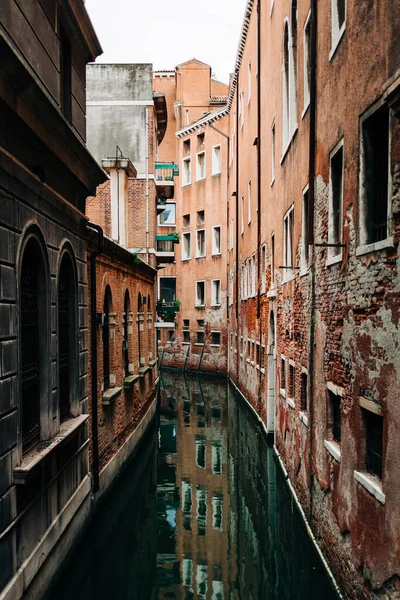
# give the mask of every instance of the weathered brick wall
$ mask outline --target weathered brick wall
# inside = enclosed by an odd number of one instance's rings
[[[97,325],[97,357],[98,375],[97,396],[98,400],[100,469],[104,467],[115,454],[127,437],[139,424],[149,402],[154,397],[157,368],[155,361],[154,332],[154,283],[155,271],[136,259],[129,253],[111,242],[106,241],[105,250],[97,259],[96,268],[97,287],[96,312],[103,315],[105,290],[108,285],[111,291],[112,301],[110,311],[112,324],[110,328],[110,388],[122,388],[120,394],[107,406],[103,405],[104,384],[102,326]],[[128,347],[130,370],[126,373],[124,367],[123,342],[123,322],[125,310],[125,295],[128,291],[130,309],[128,315]],[[124,389],[124,379],[130,375],[141,376],[130,389]],[[138,295],[146,299],[142,312],[138,312]],[[95,248],[95,238],[91,237],[89,244],[89,256]],[[91,389],[91,352],[89,347],[89,389]],[[90,270],[88,266],[88,278],[90,287]],[[88,306],[90,307],[91,300],[89,291]],[[139,334],[141,339],[139,358]],[[90,322],[89,324],[89,345],[90,347]],[[91,396],[88,403],[91,411]]]

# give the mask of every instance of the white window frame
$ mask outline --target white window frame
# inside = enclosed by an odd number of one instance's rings
[[[388,156],[388,201],[387,224],[387,233],[385,239],[371,243],[367,243],[367,233],[365,224],[366,206],[367,199],[365,193],[365,164],[364,135],[363,128],[365,121],[369,119],[373,114],[383,106],[383,100],[381,99],[367,110],[364,115],[360,118],[360,127],[359,131],[360,143],[360,158],[359,181],[359,195],[358,202],[359,206],[358,229],[358,245],[356,249],[356,257],[374,251],[378,251],[388,247],[393,247],[393,238],[391,234],[392,228],[391,218],[392,210],[392,181],[390,165],[391,159],[392,123],[392,113],[390,107],[388,107],[389,117],[389,133]]]
[[[221,144],[219,144],[212,147],[212,175],[217,175],[221,174],[222,168],[222,148]],[[216,152],[219,151],[219,153]]]
[[[275,176],[276,154],[276,133],[275,120],[274,120],[271,127],[271,181],[270,185],[272,186],[275,180]]]
[[[331,49],[329,57],[329,60],[331,60],[335,54],[337,49],[344,34],[346,28],[347,8],[347,0],[344,0],[345,4],[345,16],[344,21],[341,27],[339,29],[339,19],[338,15],[337,4],[338,0],[331,0]]]
[[[212,280],[211,293],[211,306],[221,306],[221,280],[219,279],[214,279]]]
[[[248,183],[248,188],[247,192],[248,198],[248,218],[247,222],[249,226],[251,223],[251,207],[252,209],[251,202],[251,180],[249,180]]]
[[[191,184],[191,158],[190,156],[182,159],[182,187],[186,186]],[[188,168],[188,176],[187,176],[185,164],[189,165]]]
[[[245,222],[244,215],[244,203],[245,205],[244,198],[244,194],[242,194],[241,197],[241,235],[245,234],[244,233],[244,220]]]
[[[174,202],[167,201],[165,208],[174,205],[175,209],[174,210],[174,222],[170,223],[161,223],[161,215],[162,214],[158,215],[158,226],[161,227],[171,227],[176,225],[176,202],[172,201]]]
[[[191,232],[183,232],[182,235],[182,255],[181,260],[183,261],[190,260],[191,258]],[[185,239],[189,240],[188,245],[189,243],[189,251],[187,254],[185,251]]]
[[[205,150],[202,151],[197,153],[196,156],[196,181],[200,181],[205,179],[206,177],[206,154]],[[204,169],[204,174],[202,175],[201,171],[201,167],[199,157],[201,156],[205,157],[204,158],[204,164],[203,171]]]
[[[330,163],[329,182],[328,216],[328,243],[342,243],[343,227],[343,197],[344,175],[344,139],[342,138],[330,153],[329,158]],[[338,240],[333,239],[332,223],[333,219],[333,194],[332,171],[332,161],[340,149],[342,149],[342,154],[343,158],[342,163],[341,181],[340,202],[340,214],[339,227]],[[342,261],[342,251],[341,247],[337,252],[337,249],[328,247],[328,256],[326,264],[329,265]]]
[[[201,307],[205,306],[205,291],[206,293],[205,286],[205,280],[198,280],[196,281],[195,296],[195,306],[197,307]],[[199,301],[200,299],[198,293],[198,284],[203,284],[203,303],[200,303]]]
[[[206,257],[206,232],[205,228],[201,228],[203,229],[197,229],[196,232],[196,258],[202,258]],[[199,249],[199,233],[200,233],[203,232],[204,234],[204,254],[200,254]]]
[[[308,227],[308,223],[306,223],[305,214],[305,197],[309,190],[309,185],[307,184],[302,192],[302,237],[301,260],[301,270],[300,274],[308,272],[309,262],[309,258],[307,261],[306,254],[306,246],[305,242],[308,237],[306,229]],[[308,196],[308,211],[310,208],[310,200]]]
[[[219,224],[218,226],[213,226],[212,229],[212,254],[213,256],[217,256],[222,254],[221,247],[222,249],[222,228]],[[215,230],[219,229],[219,247],[216,246],[215,239]]]
[[[311,62],[310,49],[308,42],[307,44],[307,39],[309,35],[311,42],[311,10],[310,10],[307,17],[304,27],[303,32],[303,109],[302,118],[304,117],[310,104],[310,80],[309,75],[311,72],[311,67],[310,60]]]
[[[294,205],[292,205],[284,215],[284,230],[283,267],[294,267],[295,256],[294,251]],[[285,269],[282,278],[282,283],[292,280],[294,277],[294,269]],[[290,225],[292,221],[293,227],[293,234],[291,238],[290,234]],[[290,261],[286,260],[290,257],[292,264],[286,264]],[[289,216],[293,215],[291,220]]]
[[[240,113],[241,119],[241,126],[243,129],[244,123],[244,93],[243,89],[240,93],[240,103],[241,109]]]
[[[251,100],[252,88],[252,81],[251,62],[251,58],[248,63],[248,95],[247,104],[249,105]]]

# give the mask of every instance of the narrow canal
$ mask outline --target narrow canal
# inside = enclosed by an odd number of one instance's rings
[[[275,457],[249,410],[223,380],[190,378],[164,372],[161,384],[161,402],[163,411],[158,427],[151,428],[142,446],[96,515],[72,557],[63,568],[47,600],[140,600],[171,599],[248,600],[337,599],[317,552],[310,540]]]

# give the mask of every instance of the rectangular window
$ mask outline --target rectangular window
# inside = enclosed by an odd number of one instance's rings
[[[183,343],[190,343],[190,332],[186,330],[184,330],[183,333]]]
[[[389,110],[385,103],[371,115],[363,120],[362,125],[361,155],[362,161],[360,190],[361,194],[360,219],[360,241],[362,245],[375,243],[388,238],[389,159]]]
[[[303,110],[305,112],[310,102],[310,93],[311,71],[311,65],[310,61],[311,57],[311,17],[310,13],[305,24],[303,41],[304,45],[304,105]]]
[[[295,397],[295,366],[289,363],[289,394],[290,398],[294,399]]]
[[[283,392],[285,392],[286,388],[286,361],[284,357],[282,357],[281,360],[281,385],[280,387]]]
[[[221,254],[221,227],[219,226],[214,226],[212,230],[212,253],[213,255],[217,255]]]
[[[191,233],[189,232],[183,232],[182,235],[182,260],[187,260],[191,258]]]
[[[234,240],[234,223],[232,218],[229,223],[229,250],[231,251],[233,250]]]
[[[188,319],[183,319],[183,327],[189,327],[190,325],[190,320]]]
[[[248,225],[250,225],[251,221],[251,181],[249,181],[248,184]]]
[[[204,327],[204,319],[198,319],[197,321],[198,327]]]
[[[159,291],[159,299],[163,302],[173,302],[176,298],[176,277],[161,277],[158,279]]]
[[[182,187],[191,183],[191,159],[190,157],[188,158],[184,158],[182,162]]]
[[[183,155],[190,153],[190,139],[188,140],[183,141]]]
[[[212,345],[220,346],[220,336],[221,336],[220,332],[213,331],[212,333],[211,331],[212,337]]]
[[[289,210],[284,218],[284,266],[288,268],[284,270],[283,277],[284,280],[291,279],[294,271],[290,268],[294,266],[293,264],[293,258],[294,230],[294,212],[293,208]]]
[[[332,42],[331,57],[340,40],[345,29],[346,15],[346,0],[332,0],[332,21],[331,26]]]
[[[72,123],[72,55],[71,44],[63,28],[60,25],[60,91],[61,111],[65,118],[70,123]]]
[[[175,330],[168,330],[168,341],[169,343],[173,343],[175,340]]]
[[[206,439],[201,436],[196,436],[195,442],[196,448],[196,466],[200,467],[201,468],[205,468],[206,466]]]
[[[212,281],[212,291],[211,304],[214,306],[219,306],[221,303],[221,283],[219,279],[215,279],[213,280]]]
[[[330,159],[330,177],[329,200],[328,233],[328,244],[340,244],[342,239],[343,182],[343,169],[344,165],[343,154],[343,139],[331,154]],[[341,255],[341,247],[329,247],[328,256],[332,257]]]
[[[304,373],[301,373],[301,396],[300,394],[301,410],[303,411],[307,411],[308,409],[307,392],[307,380],[308,378],[307,373],[302,372]]]
[[[196,284],[196,306],[204,306],[205,304],[205,282],[203,281],[197,281]]]
[[[329,434],[332,440],[339,444],[341,440],[341,397],[330,390],[328,390],[328,422]]]
[[[204,332],[202,331],[197,331],[196,334],[196,343],[202,345],[204,345]]]
[[[273,287],[275,283],[275,237],[273,234],[271,237],[271,287]]]
[[[309,258],[309,228],[310,224],[309,219],[310,216],[309,211],[309,192],[308,187],[303,193],[302,218],[302,267],[307,269]]]
[[[261,252],[261,292],[265,294],[266,288],[266,246],[265,243],[262,247]]]
[[[383,443],[383,417],[368,410],[363,410],[366,432],[366,470],[373,475],[382,478],[382,465]]]
[[[244,194],[242,194],[241,199],[241,233],[243,236],[244,232]]]
[[[248,66],[248,104],[250,103],[251,97],[252,87],[251,89],[252,82],[251,63],[251,61],[249,61]]]
[[[212,148],[212,175],[215,175],[221,173],[221,147],[222,146],[218,145]]]
[[[159,216],[159,225],[164,226],[172,226],[176,224],[176,204],[174,203],[167,203],[164,210]]]
[[[197,154],[196,159],[196,180],[201,180],[205,178],[206,176],[206,159],[205,152],[202,152]]]
[[[206,230],[202,229],[196,231],[196,258],[205,257],[206,253],[205,236],[205,231]]]
[[[202,134],[197,135],[197,148],[202,148],[204,146],[205,138],[205,133],[200,133]]]
[[[204,224],[205,218],[205,214],[204,210],[202,210],[197,212],[197,225],[201,225]]]
[[[244,91],[241,91],[240,96],[241,117],[241,127],[243,127],[244,123]]]
[[[275,148],[276,144],[275,133],[275,122],[272,127],[272,140],[271,145],[272,143],[271,154],[271,186],[275,180]]]
[[[185,214],[187,215],[183,215],[183,227],[185,227],[185,228],[190,226],[190,214]]]

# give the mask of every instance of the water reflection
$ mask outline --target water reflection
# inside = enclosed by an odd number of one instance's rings
[[[273,453],[248,410],[234,395],[225,382],[212,379],[183,378],[178,375],[164,374],[161,401],[163,410],[158,431],[153,427],[142,446],[99,510],[72,557],[66,564],[48,600],[154,600],[158,599],[257,600],[332,600],[336,597],[303,525]]]
[[[159,472],[157,492],[159,527],[160,535],[168,529],[168,542],[158,546],[157,575],[155,597],[162,599],[254,600],[259,599],[332,599],[336,598],[317,554],[309,539],[273,453],[251,415],[224,382],[206,379],[184,378],[170,374],[163,374],[162,406],[171,414],[160,417]],[[167,464],[170,471],[168,482],[175,487],[166,489],[165,469]],[[175,446],[168,443],[173,427]],[[173,391],[174,399],[173,409],[168,399]],[[170,516],[171,509],[174,513],[173,526]]]

